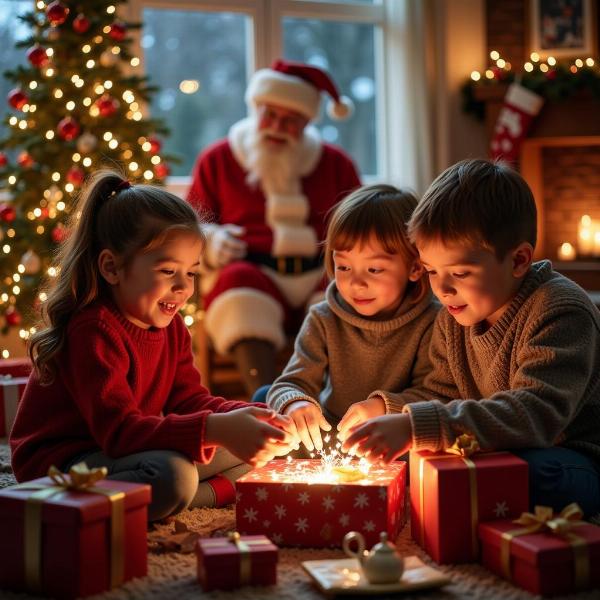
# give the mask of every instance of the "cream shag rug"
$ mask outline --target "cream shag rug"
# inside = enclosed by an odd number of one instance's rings
[[[98,600],[135,600],[139,599],[172,600],[228,599],[243,600],[318,600],[325,598],[312,584],[300,565],[302,561],[345,557],[340,550],[293,549],[283,548],[279,554],[277,586],[270,587],[245,587],[227,592],[223,591],[203,592],[196,579],[196,554],[158,553],[151,550],[148,555],[148,577],[132,581],[117,589],[92,598]],[[530,600],[535,597],[498,578],[479,565],[473,564],[437,567],[428,557],[410,538],[409,526],[405,526],[396,544],[403,555],[417,555],[426,562],[448,574],[452,582],[441,589],[427,592],[389,596],[378,596],[378,598],[392,598],[436,600],[466,599],[487,600]],[[235,513],[233,508],[220,509],[196,509],[184,512],[177,518],[193,530],[208,538],[212,534],[235,529]],[[10,467],[9,450],[5,444],[0,444],[0,488],[15,483]],[[600,590],[564,596],[561,600],[597,600],[600,596]],[[0,590],[0,599],[4,600],[34,598],[27,595]],[[173,528],[173,523],[156,526],[156,532],[168,534]]]

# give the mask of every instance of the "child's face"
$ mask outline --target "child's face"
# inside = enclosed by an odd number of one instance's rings
[[[515,251],[508,252],[504,259],[500,262],[492,251],[478,247],[451,242],[445,243],[440,240],[416,243],[423,267],[428,274],[432,291],[460,325],[471,326],[484,321],[489,328],[499,319],[518,290],[523,270],[518,256],[515,260]]]
[[[118,282],[112,285],[113,296],[118,307],[127,319],[141,328],[147,329],[151,327],[160,328],[167,327],[182,306],[193,293],[195,276],[198,270],[202,246],[202,241],[192,234],[183,234],[175,237],[158,248],[146,253],[138,253],[127,269],[120,268],[117,272]]]
[[[388,254],[374,236],[363,245],[356,244],[350,251],[333,251],[334,270],[336,286],[342,297],[358,313],[366,317],[388,318],[394,313],[403,300],[408,282],[418,280],[421,272],[417,261],[409,266],[400,254]]]

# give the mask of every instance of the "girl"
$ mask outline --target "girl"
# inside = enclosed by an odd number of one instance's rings
[[[281,375],[269,389],[267,403],[279,412],[291,416],[301,440],[309,451],[322,449],[321,429],[327,431],[335,424],[341,437],[356,425],[372,417],[399,411],[403,407],[394,405],[387,393],[420,385],[429,369],[428,349],[432,325],[438,308],[423,277],[416,249],[408,240],[405,226],[418,202],[413,195],[388,185],[374,185],[359,188],[337,205],[329,224],[325,244],[325,264],[328,274],[334,278],[326,292],[326,300],[311,307],[296,341],[294,354]]]
[[[19,482],[44,475],[52,464],[64,470],[84,459],[89,467],[107,466],[109,478],[151,484],[153,493],[148,519],[155,520],[190,507],[228,503],[234,500],[234,479],[249,469],[244,463],[260,464],[293,440],[287,420],[269,410],[209,395],[193,365],[189,333],[177,312],[192,294],[204,240],[197,215],[187,203],[162,189],[146,185],[132,185],[111,171],[101,171],[92,177],[72,215],[71,233],[59,254],[59,275],[43,308],[47,328],[32,336],[28,350],[35,367],[19,407],[10,439],[14,472]]]

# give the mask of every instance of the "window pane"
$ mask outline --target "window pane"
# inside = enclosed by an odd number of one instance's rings
[[[31,35],[31,28],[19,20],[17,15],[22,15],[32,10],[32,1],[0,0],[0,46],[2,50],[0,54],[0,99],[6,99],[9,91],[17,84],[1,76],[7,70],[15,70],[18,65],[26,63],[26,48],[15,49],[15,43],[24,39]],[[0,138],[5,138],[8,134],[6,126],[3,122],[4,119],[0,119]],[[7,113],[3,108],[0,114],[3,115]]]
[[[152,99],[152,117],[164,118],[172,133],[165,143],[165,152],[178,154],[183,162],[172,167],[172,175],[189,175],[198,152],[210,143],[225,135],[232,124],[246,115],[244,94],[247,83],[246,58],[248,22],[246,16],[230,13],[144,9],[143,14],[144,27],[141,38],[141,44],[144,52],[146,72],[161,89]]]
[[[323,109],[327,106],[328,97],[323,98],[321,117],[317,124],[324,140],[337,144],[349,153],[355,161],[363,175],[374,175],[378,173],[377,157],[375,99],[376,88],[375,73],[375,51],[374,44],[375,30],[374,25],[288,18],[284,18],[284,54],[287,59],[305,62],[324,69],[331,74],[341,93],[351,98],[354,104],[354,114],[345,121],[331,120]]]

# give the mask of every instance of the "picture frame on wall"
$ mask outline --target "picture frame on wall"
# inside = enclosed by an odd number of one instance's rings
[[[595,55],[596,32],[596,0],[530,0],[531,14],[530,53],[537,52],[543,60],[550,55],[556,58],[586,58]]]

